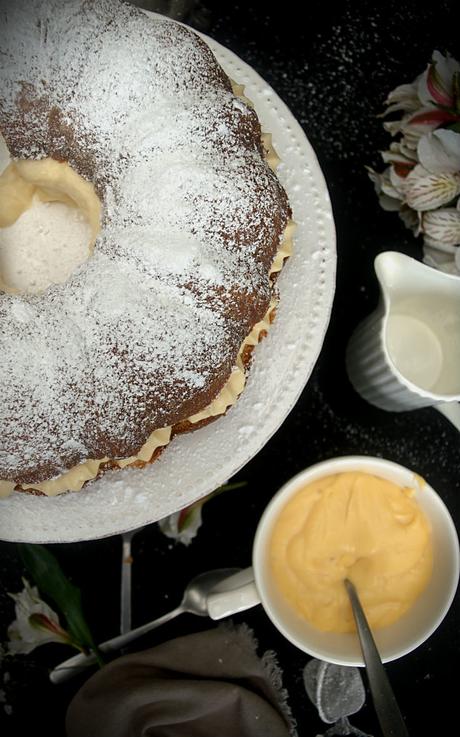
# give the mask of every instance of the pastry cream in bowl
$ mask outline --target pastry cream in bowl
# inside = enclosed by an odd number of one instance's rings
[[[444,502],[425,480],[409,469],[384,459],[361,456],[346,456],[325,461],[306,469],[286,483],[271,500],[260,519],[253,546],[253,571],[256,590],[265,611],[279,631],[296,646],[313,656],[329,662],[345,665],[364,665],[344,580],[347,576],[355,585],[374,634],[374,638],[383,661],[388,662],[412,651],[427,639],[441,623],[453,601],[459,578],[459,543],[454,523]]]
[[[356,586],[370,626],[376,628],[393,624],[410,608],[427,585],[432,573],[433,554],[430,522],[414,498],[415,491],[374,475],[360,471],[348,471],[319,478],[301,487],[281,511],[275,523],[270,544],[270,564],[278,589],[297,612],[320,630],[336,632],[355,632],[354,619],[344,583],[348,577]]]

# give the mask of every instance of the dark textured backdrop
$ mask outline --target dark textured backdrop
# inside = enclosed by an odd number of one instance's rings
[[[460,525],[460,462],[459,433],[432,408],[394,415],[372,408],[356,395],[346,377],[343,352],[354,326],[375,307],[378,291],[372,263],[378,252],[392,248],[421,259],[421,245],[394,214],[380,210],[364,166],[380,166],[379,150],[387,147],[389,140],[378,117],[387,93],[397,85],[411,80],[426,67],[434,48],[460,57],[457,3],[443,0],[423,9],[418,2],[342,2],[338,4],[315,1],[306,3],[278,2],[270,10],[267,2],[159,3],[235,52],[253,66],[286,102],[303,127],[315,149],[328,184],[336,221],[338,261],[337,286],[330,326],[316,368],[294,410],[263,450],[238,475],[248,486],[213,499],[204,509],[204,525],[190,548],[172,544],[153,525],[140,532],[134,541],[133,588],[133,622],[135,626],[174,607],[185,584],[193,574],[215,566],[247,566],[250,561],[251,541],[260,513],[277,488],[297,471],[317,461],[338,455],[361,454],[382,456],[413,468],[437,489]],[[411,735],[454,734],[456,708],[451,705],[450,685],[457,680],[460,646],[460,607],[458,597],[439,630],[413,653],[386,666]],[[49,686],[46,670],[69,654],[58,646],[48,646],[16,661],[4,660],[0,668],[0,690],[4,689],[6,704],[0,703],[0,735],[19,737],[43,729],[49,737],[62,737],[65,708],[79,684],[78,680],[63,688]],[[83,591],[85,609],[98,641],[118,633],[120,537],[79,544],[52,546],[63,567]],[[311,737],[325,730],[303,689],[301,674],[308,657],[283,640],[258,608],[234,618],[253,627],[262,649],[273,648],[278,654],[301,736]],[[0,641],[5,639],[7,625],[13,617],[13,604],[5,592],[20,590],[22,570],[14,544],[0,543]],[[208,622],[185,616],[137,644],[139,648],[179,634],[207,627]],[[364,731],[380,734],[369,696],[364,709],[350,720]]]

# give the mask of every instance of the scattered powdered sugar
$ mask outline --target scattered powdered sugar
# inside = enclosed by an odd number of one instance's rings
[[[2,65],[0,104],[2,128],[15,156],[38,158],[50,155],[68,160],[78,172],[94,181],[104,205],[102,229],[91,257],[74,271],[65,284],[52,284],[42,295],[5,295],[1,302],[0,367],[4,394],[0,410],[0,477],[14,479],[19,470],[37,479],[50,476],[87,457],[129,455],[140,446],[152,429],[175,422],[183,406],[186,418],[188,403],[205,391],[222,369],[229,373],[239,346],[254,322],[254,303],[268,304],[271,289],[267,274],[267,249],[272,257],[288,215],[277,181],[258,152],[256,115],[233,96],[207,49],[190,32],[166,20],[155,21],[118,2],[83,0],[21,0],[8,3],[0,36],[5,61]]]
[[[303,671],[303,680],[306,691],[313,704],[317,707],[319,715],[322,721],[331,724],[339,721],[357,712],[362,708],[365,702],[365,690],[359,669],[355,667],[338,665],[313,658],[305,667]]]

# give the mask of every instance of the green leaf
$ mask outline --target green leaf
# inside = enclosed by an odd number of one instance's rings
[[[66,619],[67,627],[72,638],[85,650],[92,650],[100,662],[100,657],[88,626],[84,617],[81,602],[81,592],[75,585],[70,582],[63,572],[56,558],[46,547],[36,544],[18,544],[19,552],[23,562],[41,593],[47,596],[57,607]]]
[[[224,492],[229,491],[246,486],[249,483],[246,481],[241,481],[239,482],[228,483],[219,487],[208,495],[205,499],[205,501],[211,498],[218,496]]]

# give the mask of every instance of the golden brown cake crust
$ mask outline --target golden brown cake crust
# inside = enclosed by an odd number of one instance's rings
[[[273,286],[268,273],[291,213],[284,190],[263,159],[257,115],[231,92],[231,84],[208,48],[194,33],[168,20],[153,20],[127,4],[105,0],[35,1],[7,2],[0,44],[5,61],[0,72],[0,126],[13,158],[52,158],[69,162],[78,173],[92,181],[103,203],[102,229],[91,258],[63,285],[53,285],[40,295],[0,295],[0,364],[5,400],[0,408],[0,479],[30,484],[53,477],[89,458],[122,458],[134,455],[154,429],[182,423],[209,404],[227,381],[244,338],[267,311]]]

